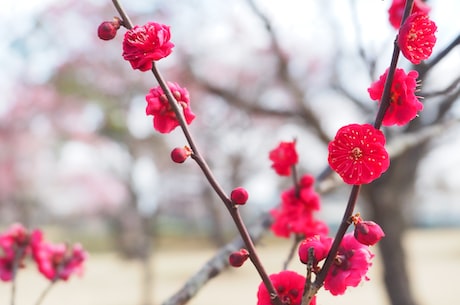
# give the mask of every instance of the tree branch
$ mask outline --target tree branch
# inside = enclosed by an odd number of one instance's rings
[[[254,0],[247,0],[249,6],[257,17],[262,21],[270,38],[273,50],[278,61],[277,74],[280,80],[294,97],[295,102],[299,105],[302,111],[301,111],[300,115],[304,117],[307,125],[311,126],[321,141],[326,144],[330,141],[330,138],[324,130],[321,125],[319,118],[313,113],[308,105],[305,101],[306,94],[305,89],[300,87],[290,74],[288,69],[289,61],[282,50],[277,36],[269,19],[259,8],[255,3]]]
[[[198,293],[199,290],[210,280],[218,275],[229,266],[228,258],[231,253],[240,249],[245,245],[241,237],[239,236],[225,246],[221,247],[214,257],[207,261],[203,267],[185,283],[183,287],[167,300],[161,304],[164,305],[181,305],[185,304]],[[258,242],[263,236],[272,223],[271,215],[268,213],[262,216],[262,220],[249,228],[250,235],[254,243]]]
[[[429,72],[432,68],[448,55],[456,46],[460,44],[460,34],[448,45],[447,45],[445,49],[440,52],[428,62],[421,64],[418,70],[421,79],[424,79],[425,74]]]

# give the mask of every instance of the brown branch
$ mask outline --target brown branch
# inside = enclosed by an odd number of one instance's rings
[[[432,125],[425,127],[414,132],[400,134],[398,137],[388,142],[387,146],[387,150],[392,159],[396,158],[402,155],[409,150],[422,144],[438,136],[444,132],[449,128],[455,124],[458,124],[459,119],[455,119],[457,120],[453,120]]]
[[[231,253],[244,247],[244,243],[241,237],[237,237],[233,241],[222,247],[219,250],[209,261],[207,261],[203,267],[185,283],[183,287],[167,300],[162,303],[162,305],[181,305],[185,304],[198,293],[198,292],[207,282],[221,273],[229,266],[228,258]],[[250,234],[253,241],[258,242],[264,235],[272,222],[271,214],[266,214],[262,216],[262,221],[250,227]]]
[[[319,119],[312,111],[305,101],[306,94],[305,92],[305,88],[300,87],[296,81],[292,77],[289,72],[288,65],[289,67],[289,62],[282,49],[276,34],[269,19],[258,7],[253,0],[247,0],[249,6],[257,17],[262,21],[267,32],[270,38],[273,50],[278,61],[277,74],[280,80],[294,97],[295,102],[299,105],[301,110],[300,114],[304,119],[308,126],[312,127],[319,138],[323,143],[329,143],[330,138],[322,127]]]
[[[156,65],[156,61],[153,61],[151,71],[166,97],[169,105],[173,111],[179,123],[181,129],[192,151],[192,157],[199,167],[212,188],[219,197],[229,213],[245,245],[245,247],[249,253],[249,257],[254,266],[271,296],[273,305],[283,305],[276,290],[258,256],[254,244],[237,208],[233,203],[215,178],[205,159],[201,155],[199,150],[182,112],[182,108],[174,97],[171,91]],[[113,3],[119,13],[123,17],[123,22],[128,24],[129,28],[133,27],[128,16],[117,0],[113,0]]]
[[[435,121],[436,122],[437,122],[444,118],[449,111],[458,99],[460,95],[460,86],[454,93],[447,96],[445,98],[440,104],[438,111],[437,117]]]
[[[272,116],[284,118],[293,118],[300,117],[299,111],[295,110],[279,110],[266,108],[255,104],[250,103],[240,96],[234,92],[223,88],[218,87],[204,80],[197,77],[197,79],[202,87],[207,91],[211,93],[221,97],[227,101],[231,105],[248,113],[256,114],[257,115]]]
[[[445,88],[440,90],[429,92],[424,92],[423,95],[424,98],[434,97],[442,95],[446,95],[449,94],[460,85],[460,76],[457,77],[457,78],[452,81],[452,83]]]
[[[449,45],[435,56],[428,62],[422,63],[424,64],[419,65],[419,68],[417,69],[419,73],[419,78],[424,79],[426,74],[443,59],[457,46],[460,44],[460,33]]]

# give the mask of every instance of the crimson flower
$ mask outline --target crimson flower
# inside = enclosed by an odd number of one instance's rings
[[[409,16],[399,30],[397,41],[403,55],[413,64],[418,64],[423,60],[427,59],[432,53],[433,48],[436,42],[436,38],[435,34],[437,27],[435,23],[429,19],[428,15],[422,12],[418,12]]]
[[[385,141],[385,137],[383,133],[369,124],[350,124],[339,129],[333,141],[329,142],[328,149],[329,151],[328,160],[330,167],[341,176],[345,183],[352,184],[364,184],[369,183],[381,176],[381,174],[388,169],[390,162],[388,154],[384,147]]]
[[[302,300],[305,282],[305,277],[293,271],[285,270],[277,274],[273,274],[269,276],[269,277],[275,288],[283,305],[300,305]],[[263,282],[259,286],[257,296],[258,300],[256,305],[271,305],[271,298],[269,293]],[[316,297],[314,297],[310,303],[310,305],[316,305]]]
[[[371,265],[372,265],[371,260],[374,255],[369,251],[369,247],[358,242],[354,237],[352,233],[349,233],[344,236],[333,264],[326,277],[324,283],[324,287],[333,295],[339,295],[344,294],[348,286],[355,287],[360,283],[363,278],[368,280],[366,275]]]
[[[396,125],[403,126],[416,117],[419,111],[423,110],[423,105],[415,94],[417,85],[418,72],[412,70],[407,75],[403,69],[396,68],[391,88],[390,97],[390,103],[383,119],[382,124],[386,126]],[[388,68],[385,73],[375,82],[368,89],[369,94],[371,99],[379,102],[380,105],[386,79],[388,74]]]
[[[291,172],[291,167],[298,163],[298,155],[295,147],[296,141],[291,142],[280,142],[276,148],[269,152],[269,159],[273,162],[272,167],[278,175],[283,176],[290,176]]]
[[[160,86],[151,89],[146,96],[147,105],[146,110],[146,115],[153,115],[153,125],[155,129],[161,133],[168,133],[175,129],[175,128],[180,125],[175,113],[170,105],[166,96],[163,92],[162,88]],[[182,108],[184,117],[187,124],[191,123],[195,117],[190,108],[190,100],[188,91],[184,88],[181,88],[178,84],[169,82],[167,84],[177,102]]]
[[[389,20],[391,24],[395,29],[399,29],[400,28],[403,15],[405,6],[407,0],[393,0],[393,1],[388,11],[389,15]],[[424,1],[420,0],[415,0],[413,5],[412,12],[413,13],[422,12],[426,14],[428,14],[429,13],[431,9]]]
[[[326,235],[328,232],[328,226],[323,222],[314,218],[314,211],[320,210],[320,196],[314,191],[313,186],[314,179],[311,175],[306,175],[301,178],[298,188],[298,192],[295,187],[294,187],[283,192],[281,196],[282,201],[280,207],[271,210],[270,213],[274,219],[271,229],[275,235],[288,238],[292,234],[301,234],[307,237],[317,235]]]
[[[33,235],[32,248],[32,254],[40,272],[48,279],[51,281],[62,280],[67,281],[72,274],[82,275],[83,270],[83,264],[87,257],[87,253],[85,252],[80,244],[76,244],[71,248],[65,244],[52,244],[42,240],[41,234]]]
[[[165,25],[153,22],[149,22],[142,26],[135,26],[125,33],[123,43],[123,53],[122,55],[125,60],[129,61],[133,69],[138,69],[141,71],[146,71],[152,69],[152,61],[156,61],[169,55],[172,51],[174,44],[170,40],[170,27]]]

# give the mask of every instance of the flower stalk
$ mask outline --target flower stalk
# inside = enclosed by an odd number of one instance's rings
[[[352,224],[351,220],[361,187],[361,185],[353,185],[342,220],[336,234],[332,245],[328,255],[320,271],[317,275],[315,281],[310,285],[310,289],[304,291],[304,296],[302,304],[309,304],[312,299],[323,285],[326,277],[333,263],[341,242],[348,228]],[[374,126],[377,130],[381,128],[383,119],[391,101],[391,88],[399,57],[400,49],[397,43],[397,36],[394,43],[394,45],[390,65],[388,72],[388,76],[385,83],[380,105],[375,119]],[[414,0],[407,0],[401,24],[403,24],[410,14]]]
[[[242,238],[249,253],[249,257],[259,274],[272,297],[272,303],[275,305],[283,305],[273,284],[269,278],[255,250],[255,246],[243,221],[239,212],[238,208],[234,206],[230,198],[226,194],[214,176],[207,163],[201,155],[199,150],[186,122],[179,105],[154,62],[152,62],[152,72],[159,85],[162,89],[167,99],[170,106],[174,112],[188,144],[192,152],[191,156],[200,168],[208,181],[210,185],[225,205],[231,216]],[[112,0],[113,4],[123,20],[122,24],[128,29],[132,29],[133,25],[124,9],[117,0]]]

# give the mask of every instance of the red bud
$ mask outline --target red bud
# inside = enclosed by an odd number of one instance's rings
[[[233,203],[239,205],[244,205],[247,201],[249,196],[247,191],[245,188],[241,187],[237,187],[231,192],[231,196],[230,196]]]

